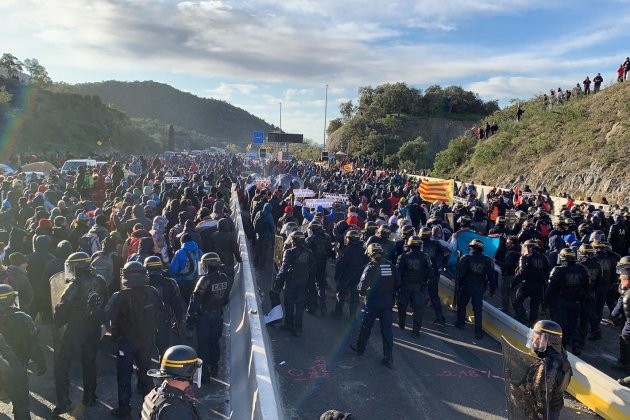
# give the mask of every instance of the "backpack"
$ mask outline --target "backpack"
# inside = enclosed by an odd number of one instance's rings
[[[186,254],[187,259],[184,268],[181,272],[176,274],[178,281],[189,280],[195,278],[198,268],[198,261],[199,257],[198,252],[193,253],[185,249],[182,249]]]
[[[138,253],[139,247],[142,237],[135,237],[133,236],[128,239],[129,243],[128,250],[128,255],[133,255]]]
[[[108,287],[110,286],[113,280],[113,261],[110,254],[106,254],[102,251],[97,251],[93,256],[91,265],[92,271],[95,275],[99,275],[103,277]]]
[[[91,256],[96,252],[100,251],[101,247],[101,242],[98,236],[94,233],[87,233],[80,237],[79,242],[79,250],[86,253]]]
[[[550,230],[549,224],[545,221],[544,221],[540,223],[539,227],[541,234],[543,238],[547,238],[549,236]]]
[[[147,285],[142,287],[126,289],[121,290],[120,294],[129,294],[128,302],[129,304],[127,320],[131,336],[136,337],[141,337],[146,336],[147,332],[156,330],[156,323],[157,313],[161,312],[162,308],[155,305],[149,304],[152,302],[151,295],[153,287]]]

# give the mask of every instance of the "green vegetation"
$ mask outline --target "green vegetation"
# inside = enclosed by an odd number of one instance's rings
[[[161,126],[166,128],[163,134],[159,134],[159,141],[164,144],[168,144],[168,129],[171,124],[175,126],[175,147],[184,148],[189,144],[203,149],[205,145],[222,147],[228,144],[235,144],[242,147],[251,142],[251,136],[254,131],[272,132],[275,127],[242,109],[233,106],[223,101],[198,97],[178,90],[168,85],[151,81],[138,82],[105,81],[107,82],[80,84],[73,87],[77,92],[86,95],[97,95],[106,103],[111,104],[131,117],[152,121],[139,124],[144,129],[148,129],[151,136],[156,136],[155,126],[157,120]],[[180,145],[179,137],[185,128],[188,132]],[[162,135],[166,140],[162,141]]]
[[[50,153],[57,151],[64,153],[70,152],[76,155],[95,155],[101,153],[109,153],[113,151],[130,152],[157,150],[155,141],[135,126],[124,113],[112,109],[103,104],[99,97],[65,93],[57,93],[31,85],[25,85],[15,80],[0,77],[0,103],[4,101],[10,105],[0,115],[0,137],[15,148],[9,152],[29,152],[37,154]],[[101,141],[102,145],[98,146],[96,141]],[[8,155],[1,158],[7,159]]]
[[[496,101],[484,102],[475,94],[455,85],[444,89],[439,86],[431,86],[423,92],[404,83],[382,85],[375,88],[368,86],[359,89],[360,98],[357,106],[350,101],[340,104],[341,120],[331,120],[327,131],[331,134],[330,147],[334,150],[343,150],[353,156],[362,156],[378,159],[390,166],[400,166],[415,170],[431,166],[433,153],[440,149],[440,142],[421,134],[419,121],[442,119],[462,121],[475,121],[499,109]],[[435,127],[424,127],[430,136]],[[415,143],[403,149],[407,142]],[[417,139],[419,135],[427,141]],[[419,156],[409,156],[410,152]]]
[[[446,149],[437,154],[432,174],[442,177],[454,176],[501,186],[509,185],[519,180],[534,186],[546,186],[550,191],[574,193],[579,196],[606,197],[624,196],[626,175],[625,162],[630,136],[630,107],[627,99],[630,95],[630,83],[613,84],[596,95],[585,96],[573,96],[564,105],[545,106],[541,98],[535,98],[519,104],[525,112],[519,122],[515,117],[517,108],[515,104],[497,112],[478,123],[485,125],[486,121],[497,121],[500,130],[488,139],[477,140],[469,132],[453,140]]]

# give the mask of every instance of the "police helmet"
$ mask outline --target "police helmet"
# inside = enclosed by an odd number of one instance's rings
[[[589,258],[594,256],[596,251],[595,250],[590,244],[583,244],[578,248],[579,256],[582,257]]]
[[[559,354],[562,350],[562,328],[556,322],[549,320],[540,320],[529,330],[527,343],[526,346],[530,349],[538,353],[544,353],[549,347],[554,348]]]
[[[199,262],[199,274],[203,276],[207,274],[214,269],[221,267],[221,261],[220,256],[214,252],[204,253]]]
[[[140,262],[136,261],[127,262],[121,270],[121,285],[122,289],[126,289],[131,288],[144,286],[144,285],[148,284],[148,278],[147,271],[144,266]]]
[[[315,218],[309,223],[308,228],[312,230],[322,229],[323,228],[322,223],[319,219]]]
[[[411,248],[418,248],[422,245],[422,241],[421,237],[415,235],[410,237],[409,238],[407,241],[407,246]]]
[[[616,269],[616,273],[620,275],[630,275],[630,256],[625,256],[621,258],[617,264]]]
[[[565,219],[566,222],[566,219],[570,219],[572,216],[571,211],[567,210],[565,210],[561,212],[561,217]]]
[[[420,227],[419,236],[423,239],[427,239],[431,237],[432,233],[431,229],[427,227],[422,227],[421,229]]]
[[[0,312],[3,312],[14,306],[15,301],[17,296],[17,292],[13,288],[13,287],[7,284],[0,284]]]
[[[588,233],[586,232],[591,232],[592,230],[592,228],[586,223],[581,223],[578,227],[578,232],[580,235],[584,235]]]
[[[158,378],[170,378],[178,380],[192,382],[196,373],[202,366],[202,361],[197,356],[197,352],[192,348],[185,345],[176,345],[167,349],[161,361],[160,370],[154,369],[147,371],[148,376]]]
[[[360,232],[357,231],[353,229],[349,229],[345,234],[346,243],[352,243],[357,242],[359,241],[361,237]]]
[[[76,252],[69,255],[65,261],[64,265],[66,278],[67,281],[70,281],[76,278],[77,274],[80,272],[89,272],[91,264],[91,257],[87,253],[83,252]]]
[[[462,226],[470,226],[472,222],[472,220],[469,216],[465,215],[461,216],[456,222]]]
[[[596,241],[601,241],[605,236],[604,232],[600,230],[595,230],[591,235],[591,240]]]
[[[404,225],[401,230],[401,236],[406,239],[410,237],[414,234],[414,230],[413,226],[409,225]]]
[[[566,224],[565,218],[563,216],[559,216],[557,221],[556,226],[561,227],[565,226]]]
[[[536,240],[532,239],[525,241],[523,245],[528,248],[532,248],[537,249],[539,248],[539,244]]]
[[[594,248],[596,252],[607,251],[612,250],[611,246],[605,241],[595,241],[590,244]]]
[[[567,226],[575,225],[575,220],[571,218],[567,218],[566,220],[565,218],[565,222]]]
[[[525,219],[527,218],[527,214],[523,211],[521,210],[519,210],[515,212],[516,217],[521,220]]]
[[[472,250],[481,251],[485,250],[484,249],[484,245],[483,242],[477,239],[473,239],[468,245],[467,247]]]
[[[372,257],[376,255],[384,255],[384,253],[383,249],[380,244],[376,243],[373,243],[368,246],[366,254],[371,257]]]
[[[292,232],[289,237],[291,241],[294,245],[301,243],[303,243],[305,240],[305,236],[303,232],[299,231],[294,231],[296,232]]]
[[[573,262],[577,261],[577,257],[576,253],[573,249],[569,248],[564,248],[559,252],[558,257],[558,262],[560,263],[569,262]]]
[[[375,232],[378,228],[377,224],[373,221],[367,221],[365,225],[365,231],[370,232]]]
[[[625,219],[623,215],[619,213],[617,213],[614,215],[614,219],[615,223],[620,223],[625,221]]]
[[[146,257],[143,264],[148,273],[151,274],[157,273],[159,274],[161,273],[163,269],[163,265],[162,261],[158,256],[152,255],[153,256]]]
[[[381,237],[385,236],[385,237],[389,235],[391,232],[390,226],[387,224],[383,224],[379,227],[378,232]]]

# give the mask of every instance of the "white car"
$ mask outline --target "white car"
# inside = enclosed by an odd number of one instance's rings
[[[80,166],[84,166],[86,168],[93,168],[97,167],[97,161],[93,159],[73,159],[65,161],[61,169],[61,174],[64,178],[68,173],[70,171],[77,171]]]

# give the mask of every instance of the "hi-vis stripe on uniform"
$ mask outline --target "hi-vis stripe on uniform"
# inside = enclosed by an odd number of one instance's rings
[[[391,266],[387,264],[383,264],[385,265],[380,265],[381,273],[382,276],[391,276],[392,274]]]
[[[430,181],[426,179],[423,179],[418,189],[418,191],[422,199],[430,202],[440,200],[448,204],[451,204],[453,200],[454,188],[454,180]]]

